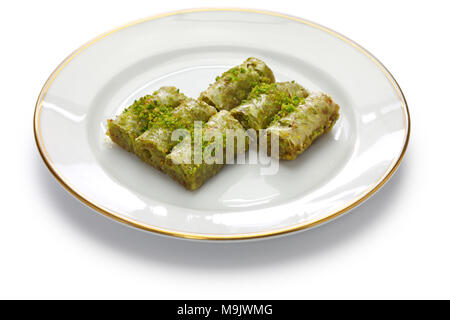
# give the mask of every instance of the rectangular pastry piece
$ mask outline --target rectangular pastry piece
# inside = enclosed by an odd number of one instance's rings
[[[293,160],[300,154],[310,146],[313,141],[322,135],[330,131],[339,117],[339,106],[327,95],[323,93],[317,93],[309,96],[305,99],[305,103],[300,105],[292,110],[287,110],[282,114],[277,115],[272,125],[267,128],[267,134],[268,152],[273,156],[277,156],[271,153],[271,142],[272,136],[279,139],[279,159]]]
[[[213,116],[203,127],[201,148],[196,149],[194,142],[196,138],[186,139],[173,148],[171,153],[166,158],[165,172],[189,190],[194,190],[200,187],[206,181],[220,171],[226,162],[226,152],[227,139],[234,139],[234,149],[231,153],[235,155],[245,152],[248,146],[248,142],[244,129],[236,119],[234,119],[228,111],[222,110]],[[221,143],[214,144],[215,139],[208,139],[214,136],[222,136]],[[221,148],[223,158],[211,151],[217,150]],[[240,139],[242,144],[237,143]],[[214,161],[219,159],[222,161]]]
[[[137,100],[113,120],[109,119],[107,123],[107,135],[117,144],[129,152],[134,152],[134,143],[136,138],[147,130],[151,125],[153,117],[158,117],[159,115],[175,108],[187,97],[175,87],[162,87],[151,95],[147,95]]]
[[[305,98],[309,95],[308,91],[300,85],[292,81],[293,82],[279,82],[271,84],[262,83],[254,87],[246,100],[239,106],[231,110],[231,114],[242,124],[245,129],[253,129],[257,130],[264,129],[270,124],[282,108],[287,108],[290,106],[296,106],[303,102]]]
[[[217,113],[215,108],[201,101],[190,98],[188,98],[177,107],[169,112],[159,116],[152,124],[150,128],[136,139],[135,144],[135,153],[144,161],[158,169],[163,169],[166,156],[170,153],[171,150],[179,141],[172,141],[172,132],[177,129],[193,130],[195,120],[196,121],[206,122],[212,116]]]
[[[260,83],[271,83],[275,81],[274,76],[270,68],[262,61],[254,57],[250,57],[245,62],[238,66],[232,68],[216,78],[216,81],[209,86],[206,90],[201,93],[199,99],[215,107],[219,110],[229,110],[241,104],[242,101],[247,98],[253,87]]]

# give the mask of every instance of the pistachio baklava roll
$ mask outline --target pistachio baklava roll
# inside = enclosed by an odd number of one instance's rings
[[[160,89],[135,101],[132,105],[128,107],[119,115],[114,119],[109,119],[107,123],[107,134],[111,139],[114,142],[126,150],[134,153],[135,139],[151,127],[153,120],[163,114],[179,106],[187,97],[175,87],[161,87]]]
[[[254,57],[250,57],[245,62],[238,66],[232,68],[216,78],[216,81],[209,86],[206,90],[201,93],[199,99],[215,107],[219,110],[229,110],[241,104],[242,101],[247,98],[253,87],[260,83],[273,83],[275,80],[272,70],[262,61]]]
[[[199,145],[196,146],[196,136],[184,140],[172,149],[172,151],[167,157],[165,168],[166,173],[185,187],[190,190],[198,189],[202,184],[221,170],[225,164],[227,159],[228,145],[227,140],[233,139],[233,147],[231,151],[232,156],[244,153],[248,146],[248,140],[244,129],[236,119],[232,117],[228,111],[223,110],[212,116],[202,129]],[[220,155],[215,153],[220,151]]]
[[[311,145],[314,140],[330,131],[339,117],[339,106],[327,95],[323,93],[317,93],[309,96],[305,99],[305,103],[289,110],[282,111],[274,120],[272,125],[268,127],[267,132],[268,153],[272,156],[278,157],[281,159],[290,160],[294,159]],[[272,139],[278,139],[278,156],[271,147]]]

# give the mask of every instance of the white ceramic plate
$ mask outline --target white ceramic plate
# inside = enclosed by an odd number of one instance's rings
[[[45,85],[37,102],[34,121],[37,145],[47,166],[63,186],[84,203],[110,217],[138,228],[173,236],[197,239],[222,240],[259,238],[302,230],[330,220],[360,204],[384,184],[397,168],[406,150],[410,128],[409,114],[405,100],[395,80],[379,61],[357,44],[329,29],[299,18],[276,13],[239,9],[195,9],[171,13],[144,19],[116,29],[89,42],[69,56],[53,73]],[[136,98],[165,85],[174,85],[188,95],[195,97],[224,70],[240,63],[249,56],[259,57],[271,67],[278,81],[295,80],[311,90],[321,90],[331,95],[341,107],[341,116],[331,132],[320,139],[295,161],[281,162],[277,175],[261,176],[259,165],[229,165],[195,192],[188,191],[166,176],[115,145],[105,137],[105,120],[118,114]]]

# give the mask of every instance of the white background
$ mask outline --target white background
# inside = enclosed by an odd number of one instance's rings
[[[151,299],[184,298],[289,298],[450,298],[450,248],[449,172],[450,72],[449,9],[447,1],[285,1],[281,0],[237,1],[61,1],[3,1],[0,10],[0,85],[2,104],[0,167],[1,176],[0,263],[0,298],[146,298]],[[282,12],[308,19],[338,31],[360,44],[381,60],[397,79],[409,104],[412,120],[410,144],[404,160],[397,173],[377,194],[351,213],[329,224],[303,233],[272,240],[242,243],[200,243],[166,238],[134,230],[105,218],[87,208],[66,192],[49,173],[39,156],[33,139],[32,120],[35,102],[46,79],[61,61],[76,48],[99,34],[136,19],[168,11],[204,6],[213,7],[247,7]]]

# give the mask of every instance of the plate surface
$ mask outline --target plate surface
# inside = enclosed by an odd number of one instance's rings
[[[330,220],[355,207],[382,186],[397,168],[406,150],[410,129],[409,110],[400,89],[390,73],[368,52],[350,40],[326,28],[302,19],[276,13],[241,9],[195,9],[166,14],[137,21],[102,35],[81,47],[60,64],[46,83],[37,102],[34,121],[36,142],[46,165],[64,187],[84,203],[107,216],[136,227],[168,235],[195,239],[226,240],[258,238],[302,230]],[[261,175],[261,165],[241,164],[228,166],[195,192],[188,191],[166,176],[115,145],[105,137],[106,119],[118,114],[135,99],[164,85],[173,85],[189,96],[196,97],[216,76],[232,66],[239,64],[249,56],[261,58],[271,67],[278,81],[295,80],[311,90],[319,90],[330,94],[341,107],[341,116],[331,132],[317,141],[295,161],[281,161],[276,175]]]

